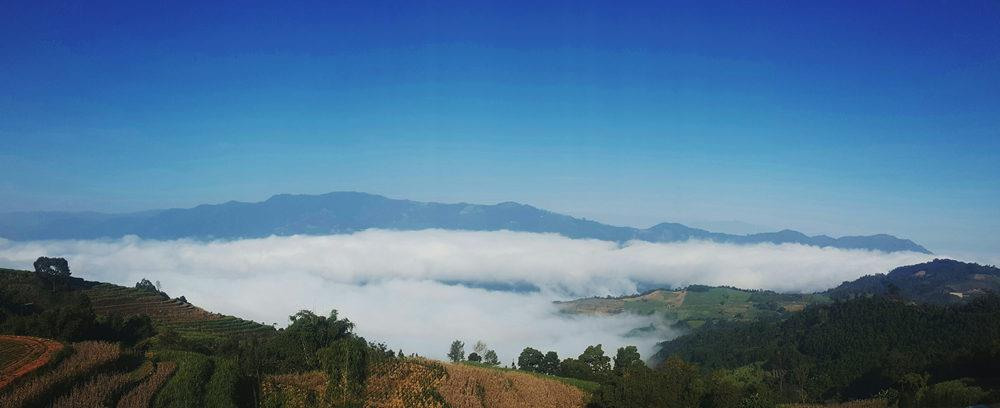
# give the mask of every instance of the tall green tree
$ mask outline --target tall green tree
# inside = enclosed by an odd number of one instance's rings
[[[541,369],[544,356],[540,351],[530,347],[526,347],[521,353],[518,358],[517,365],[522,370],[536,372],[541,372]]]
[[[495,366],[499,365],[498,356],[494,350],[490,349],[491,350],[487,350],[483,358],[483,363],[488,365]]]
[[[582,354],[578,358],[578,360],[588,366],[594,378],[600,378],[605,376],[611,372],[611,358],[605,355],[601,344],[590,346],[588,346]]]
[[[447,357],[453,362],[457,362],[461,361],[465,359],[464,343],[460,340],[456,340],[451,343],[449,351]]]
[[[616,355],[613,360],[614,364],[613,370],[616,375],[622,375],[622,374],[626,368],[634,364],[643,364],[639,353],[636,346],[627,346],[625,347],[620,347],[617,351]]]
[[[551,375],[555,375],[558,374],[560,366],[560,359],[555,351],[548,351],[544,356],[539,368],[540,368],[540,372]]]

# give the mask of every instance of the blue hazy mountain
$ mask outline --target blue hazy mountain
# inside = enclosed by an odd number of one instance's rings
[[[675,223],[662,223],[646,229],[609,225],[556,213],[513,202],[485,205],[461,203],[450,204],[393,199],[378,195],[354,192],[335,192],[321,195],[276,195],[265,201],[252,203],[233,201],[184,209],[155,210],[121,214],[109,214],[90,212],[17,212],[0,214],[0,237],[16,240],[115,238],[130,235],[153,239],[195,238],[200,239],[230,239],[302,234],[314,235],[348,233],[372,228],[400,230],[440,229],[482,231],[510,230],[514,231],[556,233],[571,238],[586,238],[622,242],[633,240],[656,242],[672,242],[696,239],[728,243],[793,243],[829,247],[931,253],[912,241],[888,235],[830,237],[822,235],[810,236],[793,230],[745,235],[716,233]]]

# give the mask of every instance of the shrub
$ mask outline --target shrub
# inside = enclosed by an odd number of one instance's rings
[[[978,387],[967,385],[965,381],[961,380],[953,380],[935,384],[928,388],[921,401],[921,406],[934,408],[935,407],[969,406],[983,401],[981,400],[987,396],[987,392]]]

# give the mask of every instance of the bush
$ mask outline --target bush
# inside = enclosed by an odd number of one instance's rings
[[[938,407],[946,407],[969,406],[981,402],[987,396],[987,392],[978,387],[967,385],[965,381],[961,380],[953,380],[935,384],[927,389],[921,401],[921,406],[933,408]]]

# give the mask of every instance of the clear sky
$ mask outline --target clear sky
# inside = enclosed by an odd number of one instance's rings
[[[761,226],[839,235],[886,232],[913,239],[933,250],[996,254],[1000,247],[1000,2],[971,0],[959,2],[759,2],[739,5],[703,2],[401,2],[354,1],[264,5],[250,2],[79,2],[44,7],[36,1],[0,3],[0,211],[40,209],[126,211],[235,200],[258,201],[274,194],[356,190],[421,200],[482,202],[517,201],[606,222],[643,226],[662,221],[697,222],[737,220]]]

